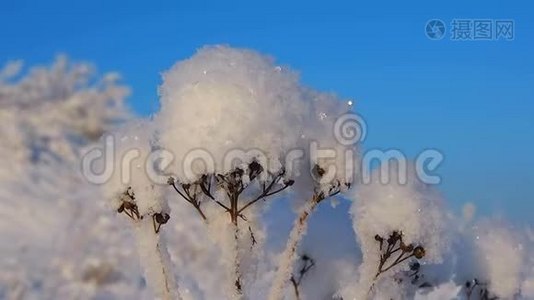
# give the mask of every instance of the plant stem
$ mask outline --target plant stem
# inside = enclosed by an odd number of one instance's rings
[[[165,300],[182,299],[173,276],[172,272],[168,269],[170,265],[170,259],[165,245],[160,238],[159,234],[156,234],[153,229],[150,218],[145,218],[145,220],[140,220],[136,225],[137,229],[136,234],[138,242],[138,248],[140,259],[145,271],[145,277],[149,285],[157,296]]]
[[[306,231],[309,217],[319,203],[323,199],[315,194],[311,200],[301,211],[298,217],[295,221],[292,229],[285,249],[281,256],[280,266],[276,272],[273,284],[269,294],[269,300],[281,300],[283,297],[283,293],[285,285],[290,279],[294,263],[298,257],[297,252],[298,247]]]

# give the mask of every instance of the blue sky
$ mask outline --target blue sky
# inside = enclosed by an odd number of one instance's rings
[[[280,63],[289,65],[301,72],[302,79],[306,84],[356,100],[356,109],[366,118],[369,128],[365,148],[399,149],[412,156],[427,148],[437,148],[445,154],[445,161],[438,171],[443,180],[440,188],[448,199],[451,207],[457,209],[466,201],[473,201],[483,213],[503,216],[532,224],[531,215],[534,210],[534,42],[534,4],[527,1],[506,2],[502,1],[414,2],[339,2],[315,3],[309,2],[233,1],[228,4],[205,1],[142,3],[102,1],[79,3],[72,1],[57,1],[35,2],[22,1],[3,1],[0,5],[0,62],[22,58],[29,64],[51,62],[56,54],[64,53],[76,60],[85,60],[95,63],[101,71],[119,71],[134,91],[129,101],[137,114],[147,115],[157,110],[157,87],[160,82],[160,73],[177,61],[191,56],[197,48],[207,44],[228,44],[232,46],[251,48],[274,56]],[[514,41],[453,41],[449,39],[452,19],[514,19]],[[432,41],[425,34],[425,22],[436,17],[443,20],[448,31],[444,40]]]

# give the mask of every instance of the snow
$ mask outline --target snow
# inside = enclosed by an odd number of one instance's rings
[[[521,235],[517,231],[495,222],[486,221],[476,225],[473,229],[476,262],[480,269],[479,281],[490,283],[490,289],[493,294],[500,298],[511,298],[518,293],[521,285],[522,277],[526,252],[525,246],[522,241]]]
[[[255,159],[266,171],[259,176],[259,183],[269,181],[268,172],[276,173],[283,169],[288,171],[283,177],[298,181],[295,189],[304,193],[306,199],[310,199],[313,193],[319,191],[327,193],[335,179],[344,184],[351,182],[354,170],[345,168],[346,150],[354,148],[354,144],[340,144],[333,133],[337,118],[348,111],[351,104],[344,103],[333,95],[316,91],[302,85],[296,74],[288,68],[275,65],[272,59],[250,50],[236,49],[223,46],[201,48],[192,58],[178,63],[163,75],[164,82],[160,88],[161,100],[161,110],[156,117],[162,146],[173,154],[176,163],[172,167],[172,171],[181,183],[194,182],[203,174],[225,174],[239,167],[246,171],[248,163]],[[275,276],[274,298],[280,297],[281,289],[288,277],[296,255],[296,248],[305,231],[307,219],[296,224],[285,252],[285,261]],[[325,160],[314,150],[307,147],[312,142],[322,149],[334,151],[338,159],[334,160],[334,174],[320,178],[309,176],[311,168],[315,165],[330,167],[333,159]],[[235,249],[228,233],[234,231],[217,222],[215,234],[222,249]],[[238,240],[237,253],[226,253],[226,263],[229,269],[236,259],[241,262],[243,249]],[[287,161],[288,154],[294,150],[301,150],[303,161]],[[257,268],[253,265],[239,263],[237,274],[242,274],[244,268]],[[226,204],[228,199],[224,193],[217,200]],[[247,215],[247,223],[254,225],[256,221]],[[245,175],[242,181],[247,185],[250,179]],[[309,205],[302,199],[302,207]],[[244,228],[238,227],[237,231],[242,233]],[[209,228],[214,228],[212,220]]]
[[[136,236],[138,240],[138,251],[141,263],[145,271],[145,277],[156,299],[168,300],[177,299],[181,299],[174,277],[174,273],[169,269],[171,265],[170,257],[163,240],[161,240],[159,235],[154,232],[152,221],[149,217],[136,223]]]
[[[283,299],[284,289],[292,273],[294,264],[298,258],[298,254],[297,250],[303,236],[306,232],[308,224],[307,219],[318,203],[310,201],[304,207],[303,205],[302,211],[298,214],[298,218],[295,219],[293,227],[288,238],[286,247],[283,253],[281,253],[278,263],[278,267],[269,295],[269,300]]]
[[[418,300],[430,299],[439,300],[444,300],[457,299],[463,286],[458,286],[455,282],[450,281],[439,285],[431,290],[426,292],[422,291],[418,291],[413,299]]]
[[[196,149],[201,149],[208,153],[213,161],[214,172],[223,174],[233,169],[233,165],[225,163],[225,157],[231,150],[240,150],[247,151],[258,148],[267,159],[269,170],[274,171],[281,166],[284,153],[299,144],[304,130],[305,119],[310,115],[311,106],[303,98],[297,75],[286,68],[276,68],[271,59],[248,50],[242,50],[221,46],[202,48],[190,59],[177,63],[163,75],[164,82],[160,88],[161,108],[157,118],[161,125],[161,136],[162,144],[175,155],[176,162],[182,162],[187,155]],[[176,165],[175,170],[179,179],[183,181],[195,180],[194,174],[188,174],[181,165]],[[239,157],[246,163],[253,158],[243,155]]]
[[[233,169],[232,158],[248,163],[254,158],[260,160],[266,169],[275,172],[286,164],[285,157],[292,149],[300,149],[307,152],[307,142],[314,140],[321,143],[321,147],[341,148],[332,135],[333,125],[337,116],[348,111],[346,104],[338,100],[335,96],[311,90],[300,83],[297,73],[288,68],[275,65],[273,59],[250,50],[236,49],[224,46],[203,47],[190,59],[179,62],[163,74],[163,83],[159,89],[161,97],[161,109],[156,118],[160,128],[162,146],[173,153],[176,163],[173,169],[179,179],[184,182],[194,181],[199,175],[208,171],[223,174]],[[208,165],[195,168],[182,164],[186,158],[199,158]],[[295,169],[288,177],[294,178],[301,174],[308,174],[302,169]],[[343,174],[344,167],[339,167],[339,173]],[[308,167],[308,164],[300,163],[301,167]]]
[[[155,132],[153,124],[148,120],[133,120],[112,132],[110,136],[105,135],[103,139],[112,138],[114,142],[114,155],[110,160],[112,159],[113,165],[111,177],[103,186],[107,196],[116,210],[119,206],[121,197],[129,188],[133,192],[138,209],[141,216],[149,216],[155,213],[169,213],[168,203],[162,194],[167,179],[157,181],[158,177],[150,176],[158,171],[158,165],[151,162],[157,161],[158,153],[154,151],[156,147]]]
[[[139,258],[148,284],[156,298],[165,300],[176,299],[182,299],[173,272],[170,268],[171,264],[170,256],[164,239],[160,238],[160,230],[156,222],[156,216],[172,215],[170,208],[164,195],[164,185],[154,180],[149,169],[157,170],[153,163],[158,159],[152,159],[156,145],[155,131],[152,123],[148,120],[135,120],[125,124],[120,128],[116,129],[112,134],[114,141],[114,154],[112,161],[114,166],[111,178],[103,186],[112,207],[115,211],[119,209],[124,210],[121,214],[128,215],[131,220],[137,241]],[[124,203],[135,204],[135,210],[130,210]],[[104,135],[104,139],[110,138]]]

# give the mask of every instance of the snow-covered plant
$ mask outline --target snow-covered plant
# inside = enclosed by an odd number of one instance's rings
[[[300,265],[298,269],[296,274],[291,275],[290,281],[293,287],[293,288],[296,300],[301,300],[300,287],[305,276],[315,265],[313,258],[309,257],[309,256],[305,254],[300,257]]]
[[[275,276],[273,284],[270,291],[269,298],[271,300],[282,299],[287,280],[290,278],[293,267],[298,257],[297,250],[303,236],[307,230],[308,220],[310,216],[321,202],[326,199],[334,196],[338,194],[345,188],[350,187],[350,182],[343,182],[337,179],[330,183],[321,182],[321,178],[324,176],[325,170],[316,163],[312,171],[313,176],[319,180],[315,185],[314,192],[310,199],[305,202],[299,210],[297,218],[295,220],[285,248],[280,257],[280,263]]]
[[[453,263],[470,256],[453,257],[450,250],[465,236],[475,210],[466,208],[464,222],[456,222],[446,211],[440,194],[420,179],[414,165],[395,165],[375,170],[370,177],[370,182],[360,182],[351,193],[353,226],[361,252],[361,261],[336,260],[323,255],[299,255],[300,244],[307,230],[310,217],[324,201],[348,191],[357,175],[357,145],[342,134],[351,132],[341,124],[351,107],[334,96],[304,87],[289,68],[275,65],[272,59],[252,51],[217,46],[202,48],[190,59],[180,62],[164,73],[160,89],[161,109],[150,122],[126,124],[115,136],[121,140],[118,152],[129,153],[133,148],[141,151],[134,161],[130,180],[124,182],[110,181],[116,210],[137,225],[146,222],[144,234],[136,233],[143,245],[139,248],[147,280],[158,297],[210,298],[222,295],[226,298],[265,298],[274,300],[315,295],[309,292],[318,279],[314,272],[326,272],[335,276],[337,295],[347,299],[419,298],[441,295],[472,297],[476,288],[479,295],[509,295],[508,286],[528,285],[528,281],[516,279],[493,285],[491,277],[502,277],[504,272],[517,279],[517,261],[525,261],[522,253],[507,271],[482,260],[468,275]],[[290,199],[296,215],[283,249],[270,249],[266,243],[270,233],[264,225],[263,211],[275,197]],[[155,181],[147,176],[151,153],[156,149],[166,151],[166,163],[160,170],[164,180]],[[466,252],[476,257],[479,248],[487,255],[492,248],[474,243]],[[124,155],[117,155],[120,170],[124,169]],[[333,297],[336,291],[319,291],[322,296]],[[163,240],[169,240],[168,256]],[[331,262],[338,267],[325,266],[325,262]],[[180,281],[180,292],[174,278]],[[320,242],[313,247],[325,247]]]
[[[346,106],[334,97],[314,92],[300,85],[297,75],[288,68],[274,65],[272,59],[251,51],[220,46],[201,49],[193,58],[179,63],[164,74],[164,82],[160,89],[161,97],[161,110],[157,117],[160,127],[162,146],[174,155],[175,163],[171,170],[175,175],[168,182],[182,199],[190,203],[205,222],[217,224],[218,230],[212,231],[218,236],[224,236],[225,227],[211,220],[226,215],[232,228],[224,243],[234,246],[222,246],[229,263],[234,269],[234,283],[236,295],[242,294],[241,274],[248,271],[242,264],[240,241],[243,237],[249,238],[253,247],[258,243],[251,228],[257,227],[257,210],[255,206],[289,188],[296,182],[301,186],[307,186],[310,200],[305,204],[305,211],[298,219],[296,233],[292,235],[292,244],[286,254],[287,262],[280,265],[281,275],[276,277],[285,285],[289,279],[298,241],[303,232],[307,217],[320,201],[340,191],[349,182],[339,179],[345,168],[338,171],[334,179],[315,183],[305,168],[311,165],[309,161],[287,161],[292,150],[301,149],[312,140],[322,142],[322,147],[330,146],[339,148],[332,135],[335,117],[346,111]],[[317,161],[311,160],[320,179],[324,172]],[[300,181],[311,184],[304,185]]]
[[[364,298],[376,293],[376,297],[388,297],[388,290],[397,293],[399,289],[390,289],[385,287],[386,283],[395,285],[394,275],[402,271],[412,271],[411,277],[417,275],[420,265],[419,259],[422,263],[440,263],[448,248],[446,233],[446,217],[443,212],[439,195],[435,190],[420,181],[416,174],[415,166],[410,165],[404,169],[400,168],[398,164],[393,164],[386,174],[382,174],[384,168],[378,168],[373,171],[369,182],[363,183],[355,188],[353,205],[351,211],[353,218],[355,231],[362,250],[363,260],[358,269],[359,275],[356,283],[342,293],[349,297]]]
[[[458,257],[450,261],[458,260],[454,267],[455,280],[463,287],[459,294],[467,299],[513,299],[521,297],[530,297],[527,290],[523,291],[522,288],[529,279],[528,270],[532,268],[532,262],[526,258],[532,255],[532,245],[526,233],[506,224],[502,220],[490,219],[482,219],[461,230],[458,236],[458,241],[452,254]]]
[[[170,220],[170,210],[166,199],[163,194],[163,187],[155,182],[150,176],[151,172],[155,167],[151,158],[155,145],[155,132],[151,123],[147,121],[140,121],[125,124],[124,127],[114,132],[116,140],[114,156],[118,159],[112,160],[115,164],[113,175],[106,184],[107,198],[111,200],[111,204],[117,213],[126,215],[134,225],[140,259],[145,271],[146,278],[156,297],[168,300],[181,298],[175,282],[174,275],[170,269],[170,259],[165,242],[159,235],[161,227]]]

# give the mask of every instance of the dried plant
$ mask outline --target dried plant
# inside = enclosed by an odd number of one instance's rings
[[[308,255],[304,254],[305,255],[300,256],[300,267],[298,273],[291,276],[290,281],[293,287],[296,299],[299,300],[301,299],[300,294],[300,290],[299,288],[304,277],[315,265],[315,261],[310,257]]]
[[[375,240],[379,243],[380,257],[379,263],[375,279],[376,279],[382,274],[405,261],[411,258],[422,259],[425,255],[425,249],[421,246],[415,246],[412,244],[406,245],[403,241],[402,236],[402,232],[395,231],[386,239],[378,235],[375,236]],[[391,263],[392,256],[399,251],[399,255]]]
[[[138,201],[132,187],[128,187],[119,197],[120,205],[116,212],[126,214],[137,227],[136,233],[139,240],[145,242],[150,241],[151,246],[143,249],[151,256],[154,269],[156,269],[160,277],[163,284],[158,291],[163,299],[182,299],[172,275],[169,271],[169,267],[163,253],[167,251],[163,242],[161,242],[159,234],[162,225],[166,224],[170,218],[170,214],[163,212],[145,212],[145,215],[141,214],[136,201]],[[143,221],[147,215],[151,217],[154,234],[152,235],[149,231],[143,230]]]
[[[284,167],[276,173],[272,173],[264,169],[262,165],[255,160],[248,164],[246,170],[238,167],[225,174],[205,174],[201,176],[199,180],[191,184],[185,184],[177,182],[174,178],[169,178],[168,182],[180,196],[194,207],[204,221],[209,221],[202,209],[202,198],[212,201],[220,208],[229,215],[230,221],[234,226],[234,237],[236,248],[239,237],[239,220],[247,221],[245,214],[246,210],[260,201],[283,191],[294,184],[294,181],[290,179],[284,179],[285,173]],[[242,289],[241,277],[239,274],[239,258],[235,257],[235,270],[236,276],[235,287],[239,294]],[[244,192],[249,190],[252,194],[254,187],[259,187],[258,195],[247,201],[241,198]],[[214,188],[223,190],[226,194],[226,198],[224,202],[214,197],[212,192]],[[251,227],[248,226],[252,243],[254,246],[257,242]],[[266,175],[267,181],[259,180],[260,175]],[[248,180],[244,180],[244,175],[248,176]]]
[[[165,213],[156,213],[152,215],[154,230],[156,234],[159,233],[160,229],[162,225],[167,223],[170,218],[169,214]]]
[[[265,200],[268,197],[279,193],[292,185],[294,181],[290,179],[284,181],[285,169],[282,168],[279,172],[273,174],[265,170],[257,161],[253,160],[248,166],[247,170],[247,174],[249,180],[245,183],[243,179],[246,171],[241,168],[237,168],[225,174],[205,174],[201,176],[199,180],[191,184],[181,184],[171,177],[168,182],[182,198],[192,205],[197,211],[203,220],[207,221],[207,218],[202,209],[201,195],[203,195],[215,203],[222,209],[229,214],[232,224],[237,225],[238,219],[247,220],[244,213],[247,209],[261,200]],[[245,203],[241,203],[240,197],[248,187],[252,187],[256,182],[260,185],[260,190],[257,196]],[[225,191],[227,196],[228,201],[224,203],[215,198],[212,192],[214,186]],[[261,182],[257,179],[265,171],[270,179],[266,182]]]
[[[305,233],[310,215],[314,212],[317,206],[324,200],[339,194],[343,188],[350,188],[350,184],[346,183],[342,184],[339,180],[335,180],[330,183],[326,189],[317,184],[314,188],[314,193],[309,203],[302,209],[294,223],[281,259],[281,263],[275,275],[274,283],[271,288],[269,299],[272,300],[277,300],[282,299],[284,286],[289,279],[293,267],[293,263],[296,259],[298,246],[302,238]],[[316,179],[320,179],[325,174],[325,170],[318,165],[314,165],[312,172]]]
[[[470,281],[466,281],[465,286],[464,284],[467,299],[469,300],[474,299],[473,296],[478,295],[478,299],[481,300],[495,300],[499,299],[498,297],[494,296],[490,296],[490,294],[487,287],[487,283],[482,283],[476,278]],[[478,293],[475,293],[476,290],[478,290]]]
[[[134,192],[131,187],[128,187],[121,196],[120,199],[121,203],[118,209],[117,210],[118,213],[123,213],[125,214],[133,220],[138,220],[142,219],[142,217],[139,213],[139,211],[136,203],[135,202],[135,196]]]

